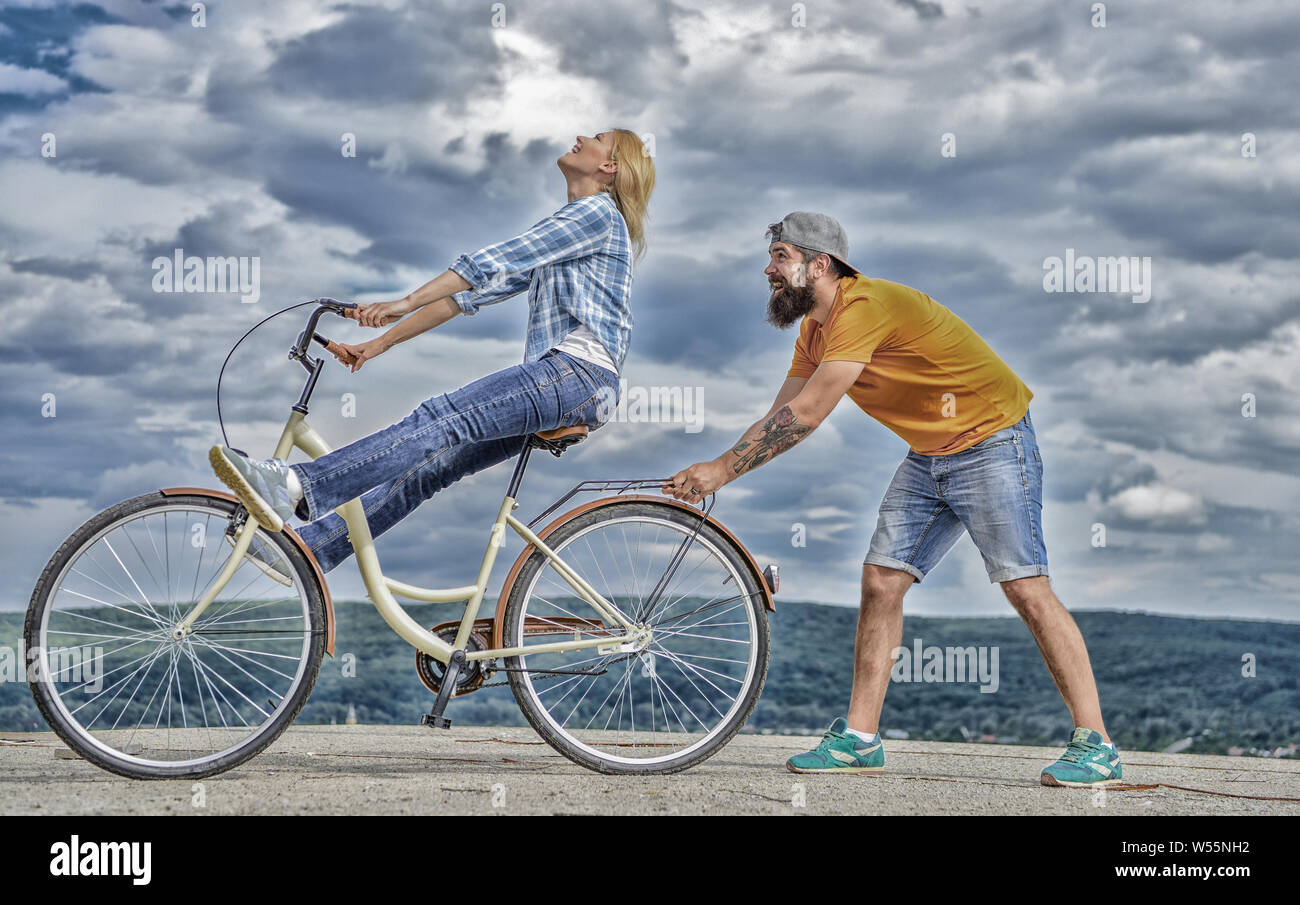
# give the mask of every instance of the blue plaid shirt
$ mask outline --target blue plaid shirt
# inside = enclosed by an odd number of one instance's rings
[[[633,320],[629,305],[632,276],[632,261],[627,227],[611,195],[602,191],[570,202],[519,236],[458,257],[449,267],[468,282],[472,288],[452,296],[466,315],[474,314],[481,306],[498,303],[528,289],[529,309],[525,362],[538,359],[580,325],[585,325],[598,339],[621,372],[628,349]]]

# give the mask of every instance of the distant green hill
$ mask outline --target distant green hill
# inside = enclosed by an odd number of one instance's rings
[[[1229,747],[1272,749],[1300,741],[1300,624],[1185,618],[1109,612],[1075,613],[1089,647],[1110,732],[1121,748],[1159,750],[1190,736],[1192,753],[1225,753]],[[927,648],[997,648],[997,691],[981,694],[978,682],[891,682],[881,728],[906,731],[913,738],[957,741],[987,737],[1022,744],[1064,744],[1071,722],[1026,627],[1016,618],[942,618],[906,616],[902,644],[912,652],[916,638]],[[781,601],[771,619],[773,655],[766,688],[748,728],[757,731],[818,733],[848,706],[856,609]],[[396,638],[368,602],[338,602],[336,658],[327,660],[299,723],[344,722],[351,707],[360,723],[414,723],[432,698],[414,673],[414,651]],[[465,725],[524,725],[508,688],[489,688],[452,702],[448,714]],[[25,683],[0,683],[0,731],[44,728]],[[20,613],[0,613],[0,645],[17,651],[23,618]],[[411,604],[406,609],[425,625],[452,619],[456,606]],[[343,654],[355,655],[356,678],[342,677]],[[1256,676],[1243,677],[1243,655],[1254,656]]]

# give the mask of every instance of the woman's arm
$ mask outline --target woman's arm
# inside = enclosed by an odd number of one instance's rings
[[[413,315],[402,319],[384,334],[364,343],[356,344],[340,344],[354,359],[351,363],[339,358],[353,372],[359,370],[365,362],[379,356],[395,345],[446,322],[460,313],[460,308],[450,296],[444,296],[426,304]],[[425,285],[431,287],[437,280]]]
[[[379,338],[386,341],[386,349],[444,323],[460,313],[460,309],[448,294],[421,304],[419,310],[397,323]]]
[[[418,310],[436,301],[443,299],[470,288],[469,283],[453,270],[447,270],[413,292],[407,297],[410,301],[412,311]]]
[[[426,306],[469,288],[469,284],[455,271],[448,270],[401,299],[391,302],[362,305],[357,309],[357,320],[360,325],[377,327],[386,325]],[[421,332],[446,321],[449,316],[429,325],[416,332]],[[404,335],[402,339],[410,338]]]
[[[539,267],[577,258],[595,251],[607,238],[612,228],[614,214],[605,199],[590,194],[572,201],[519,236],[458,257],[451,268],[404,298],[396,301],[361,306],[357,313],[357,322],[364,326],[384,326],[435,302],[447,299],[461,312],[473,315],[482,305],[495,304],[524,290],[529,284],[533,270]],[[401,338],[417,334],[450,318],[442,317]]]
[[[608,195],[596,194],[575,199],[519,236],[481,249],[471,254],[461,254],[450,267],[462,276],[474,291],[473,296],[463,295],[457,301],[464,314],[473,314],[483,305],[501,301],[528,287],[533,271],[540,267],[572,260],[594,252],[606,242],[614,225],[614,217],[619,216]]]

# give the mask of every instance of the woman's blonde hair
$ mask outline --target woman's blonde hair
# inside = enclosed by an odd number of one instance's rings
[[[605,190],[610,193],[625,221],[635,254],[639,260],[645,250],[645,222],[647,205],[655,185],[656,175],[653,159],[646,145],[636,133],[623,129],[611,129],[611,159],[618,163],[618,169],[610,186]]]

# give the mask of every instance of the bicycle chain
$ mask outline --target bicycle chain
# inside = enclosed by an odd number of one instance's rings
[[[602,668],[607,668],[620,662],[639,656],[641,651],[628,653],[602,664]],[[534,682],[540,682],[551,681],[566,677],[570,678],[574,677],[572,673],[560,674],[544,675],[534,678]],[[508,684],[508,679],[503,681],[491,683],[484,683],[478,686],[476,690],[484,688],[504,686]]]

